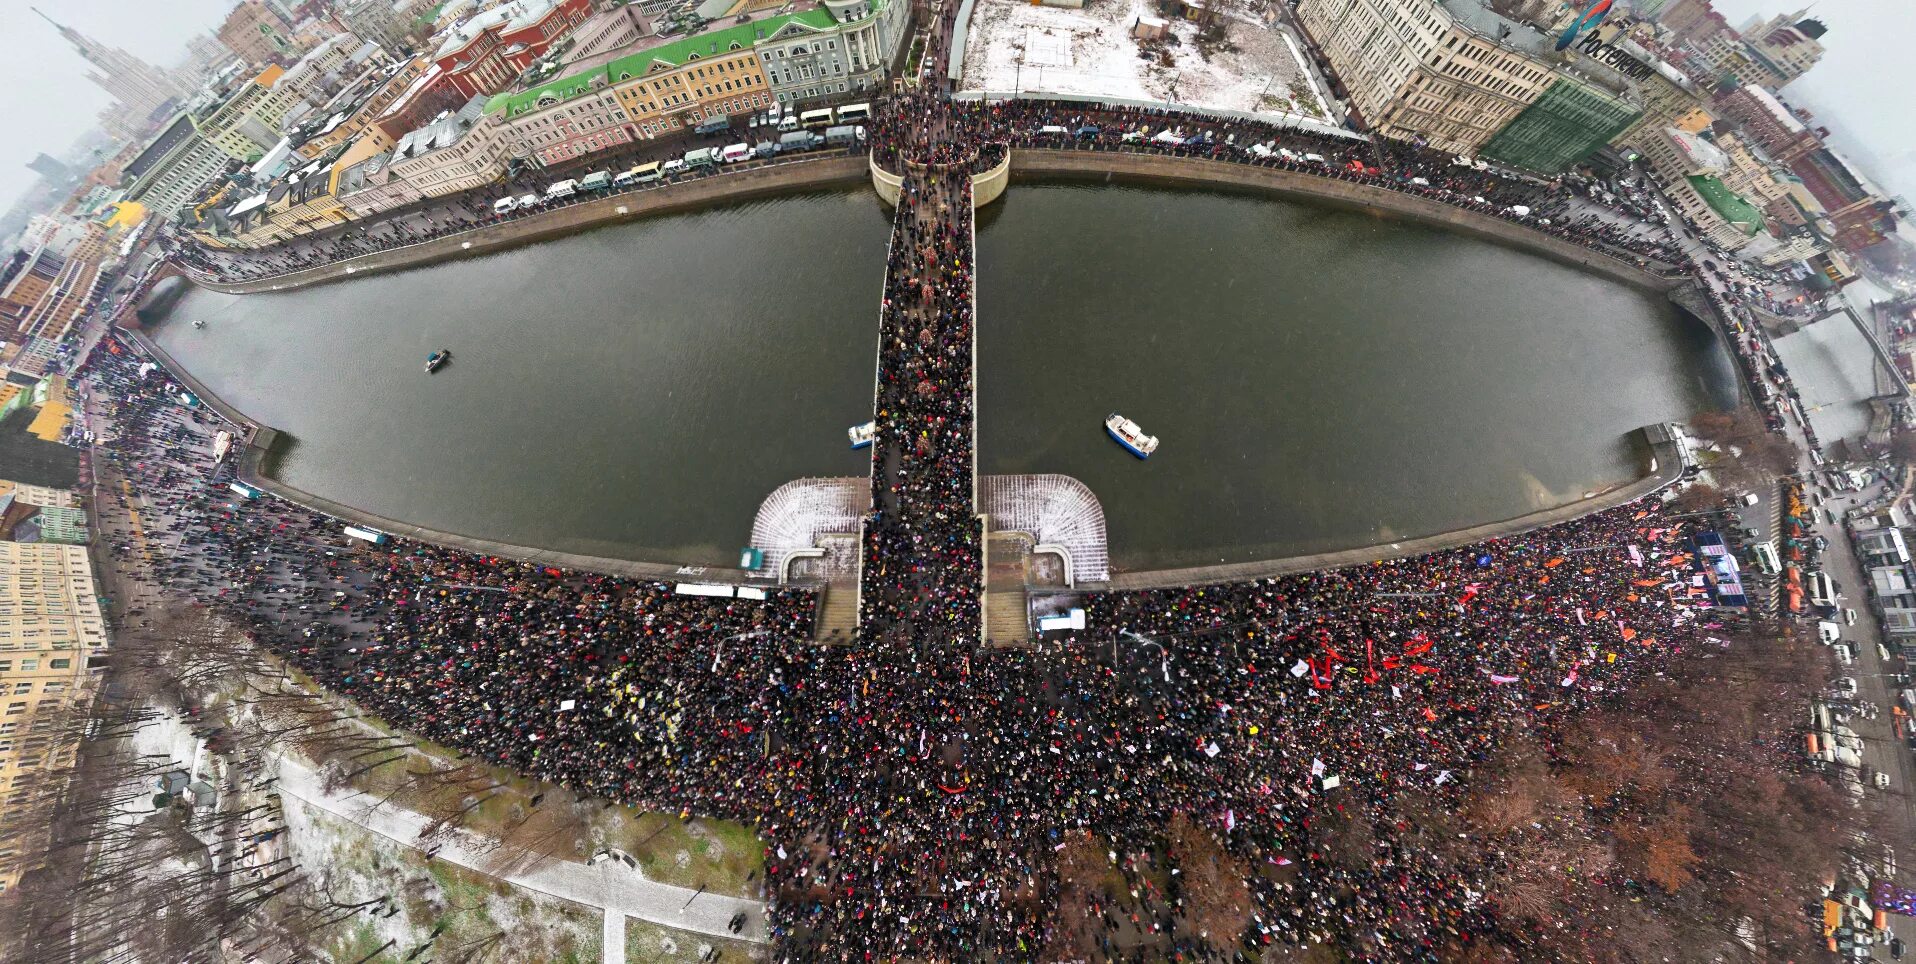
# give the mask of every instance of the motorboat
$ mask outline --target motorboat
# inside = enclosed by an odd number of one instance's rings
[[[1108,434],[1139,459],[1146,459],[1155,451],[1159,443],[1159,438],[1145,434],[1140,426],[1117,413],[1112,413],[1107,418],[1105,424]]]
[[[874,443],[876,434],[876,424],[874,420],[849,428],[847,433],[851,444],[851,448],[855,450],[869,447]]]
[[[203,329],[205,326],[205,320],[195,320],[192,324],[195,329]]]
[[[451,357],[451,350],[443,348],[430,354],[424,366],[425,372],[429,374],[438,371]]]

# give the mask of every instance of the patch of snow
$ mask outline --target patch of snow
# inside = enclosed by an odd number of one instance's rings
[[[1197,23],[1173,18],[1168,26],[1175,43],[1144,44],[1130,35],[1139,18],[1160,15],[1150,0],[1091,0],[1081,9],[1032,5],[1011,0],[976,0],[968,30],[961,88],[968,91],[1050,93],[1171,103],[1191,108],[1325,117],[1324,104],[1286,29],[1237,8],[1221,13],[1225,31],[1223,44],[1199,46]]]

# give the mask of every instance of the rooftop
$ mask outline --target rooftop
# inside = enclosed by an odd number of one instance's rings
[[[1690,184],[1716,214],[1737,227],[1744,235],[1753,236],[1762,229],[1763,221],[1761,212],[1712,175],[1698,174],[1686,178]]]
[[[796,24],[811,31],[825,30],[837,23],[829,11],[820,6],[799,12],[766,15],[716,30],[678,38],[655,36],[641,39],[638,43],[568,65],[564,75],[521,91],[497,94],[485,106],[486,113],[504,110],[507,117],[516,117],[616,83],[642,77],[659,67],[675,67],[690,61],[752,47],[772,37],[788,25]]]
[[[446,114],[402,137],[391,153],[393,163],[413,158],[453,145],[463,138],[484,111],[485,103],[482,97],[475,96],[458,111]]]
[[[1693,170],[1722,171],[1729,166],[1729,158],[1721,148],[1693,133],[1672,127],[1665,129],[1664,133],[1688,159]]]
[[[537,21],[551,11],[559,0],[513,0],[473,16],[449,29],[433,55],[435,59],[446,57],[458,51],[487,29],[502,25],[505,31],[520,29]]]
[[[1436,0],[1458,24],[1498,44],[1541,59],[1553,50],[1553,41],[1538,29],[1528,24],[1502,16],[1481,0]]]

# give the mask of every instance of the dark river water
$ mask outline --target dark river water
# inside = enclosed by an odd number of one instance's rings
[[[1064,473],[1085,481],[1105,505],[1115,565],[1132,569],[1287,556],[1430,534],[1522,514],[1634,476],[1639,462],[1625,435],[1639,426],[1733,403],[1731,369],[1708,329],[1655,298],[1525,254],[1426,228],[1313,206],[1219,193],[1019,184],[979,218],[979,462],[984,473]],[[731,564],[761,499],[798,476],[865,476],[866,458],[847,449],[844,428],[870,417],[876,314],[889,214],[868,191],[791,196],[614,227],[493,256],[285,294],[234,296],[191,290],[156,329],[165,348],[224,399],[296,440],[277,471],[289,484],[371,511],[452,532],[568,551],[673,562]],[[1151,460],[1139,463],[1104,436],[1101,421],[1115,409],[1163,439]],[[425,355],[443,345],[456,356],[437,376],[420,372]]]

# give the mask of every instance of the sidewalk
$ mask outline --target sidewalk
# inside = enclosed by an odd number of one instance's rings
[[[619,947],[605,946],[606,962],[623,961],[624,917],[632,917],[668,927],[728,939],[765,943],[764,906],[756,901],[713,894],[647,880],[637,871],[611,859],[595,866],[547,857],[526,870],[498,877],[511,884],[603,910],[607,916],[605,931],[608,941],[618,934]],[[421,814],[388,804],[358,791],[327,793],[317,773],[297,760],[283,755],[277,762],[279,792],[406,846],[419,849],[419,836],[430,821]],[[457,830],[434,854],[435,858],[494,877],[476,835]],[[748,916],[744,929],[735,936],[727,927],[731,918],[742,911]]]

